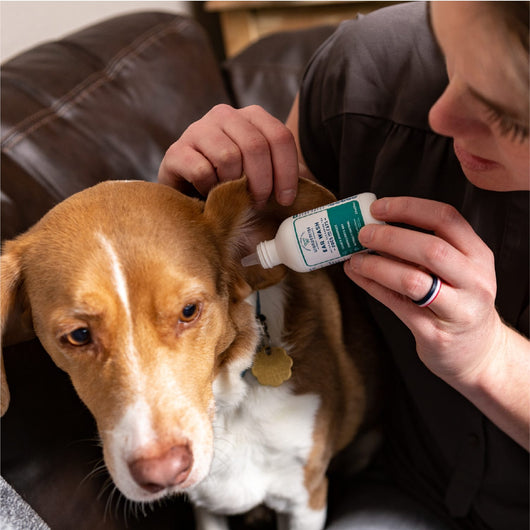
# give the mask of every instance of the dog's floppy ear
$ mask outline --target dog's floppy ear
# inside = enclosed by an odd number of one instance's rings
[[[0,260],[0,299],[1,345],[27,340],[33,336],[30,313],[24,288],[22,258],[25,246],[21,238],[5,242]],[[4,367],[3,356],[0,356],[1,379],[0,384],[0,415],[4,415],[8,407],[10,398]]]
[[[243,278],[254,290],[262,289],[279,282],[286,273],[286,268],[280,265],[271,269],[264,269],[260,266],[242,267],[240,262],[243,257],[254,252],[258,243],[265,240],[273,239],[280,224],[285,218],[335,201],[335,197],[330,191],[311,181],[301,178],[299,181],[297,197],[291,206],[280,206],[272,196],[264,208],[256,209],[247,187],[247,178],[220,184],[209,193],[206,203],[204,213],[228,254],[224,257],[230,260]]]

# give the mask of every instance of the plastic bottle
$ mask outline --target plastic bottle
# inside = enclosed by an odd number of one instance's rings
[[[257,244],[256,252],[242,259],[242,266],[250,266],[259,264],[264,268],[271,268],[281,263],[298,272],[312,271],[348,259],[352,254],[367,249],[358,242],[358,232],[366,224],[385,224],[370,215],[370,204],[377,199],[373,193],[362,193],[352,197],[292,216],[284,220],[280,226],[274,239]]]

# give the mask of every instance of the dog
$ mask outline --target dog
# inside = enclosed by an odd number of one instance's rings
[[[272,198],[264,208],[255,209],[244,178],[216,186],[203,202],[160,184],[137,181],[106,181],[63,200],[27,232],[4,245],[1,261],[2,333],[15,313],[28,323],[58,367],[67,372],[77,392],[95,418],[102,443],[105,464],[117,488],[132,501],[149,502],[177,493],[187,493],[194,506],[199,530],[227,530],[226,515],[243,513],[262,503],[278,513],[278,528],[290,530],[320,530],[325,526],[327,499],[327,469],[332,457],[353,441],[367,412],[366,384],[353,356],[345,349],[338,296],[326,272],[294,273],[281,266],[266,270],[258,266],[243,268],[240,259],[253,251],[259,241],[272,238],[284,218],[334,201],[333,194],[317,184],[301,178],[297,198],[291,207],[280,206]],[[9,392],[2,368],[2,415],[8,406]]]

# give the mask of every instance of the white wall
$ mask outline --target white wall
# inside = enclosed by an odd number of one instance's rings
[[[44,41],[57,39],[71,32],[106,18],[116,15],[134,11],[147,10],[157,10],[188,14],[191,13],[191,6],[189,1],[158,1],[154,0],[136,1],[97,1],[93,0],[77,1],[38,1],[0,0],[0,63],[24,50]]]

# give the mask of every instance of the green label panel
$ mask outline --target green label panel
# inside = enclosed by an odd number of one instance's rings
[[[364,249],[358,240],[358,232],[364,225],[364,220],[358,203],[356,200],[338,205],[328,210],[328,215],[330,223],[337,246],[341,256],[346,256]]]

